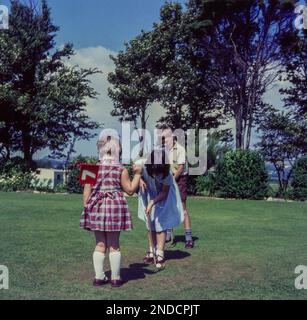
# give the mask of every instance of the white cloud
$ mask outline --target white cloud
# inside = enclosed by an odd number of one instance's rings
[[[97,74],[90,77],[93,87],[100,95],[95,99],[87,99],[87,113],[92,120],[102,123],[104,128],[113,128],[117,130],[121,133],[121,125],[118,120],[110,115],[113,108],[112,100],[108,96],[108,89],[110,85],[107,79],[109,73],[114,71],[114,66],[113,62],[110,58],[110,55],[116,56],[117,52],[108,49],[101,46],[93,47],[83,48],[76,50],[76,54],[69,60],[69,65],[77,65],[84,68],[96,68],[103,72],[101,74]],[[77,154],[90,155],[96,155],[96,137],[90,141],[78,141],[75,148]],[[163,114],[163,108],[157,103],[155,103],[150,107],[148,125],[149,129],[153,128],[156,122]]]
[[[109,84],[107,80],[108,74],[114,70],[114,66],[113,62],[110,58],[110,55],[117,55],[117,52],[108,49],[101,46],[89,47],[75,50],[75,55],[70,58],[66,63],[73,66],[78,66],[82,68],[96,68],[103,73],[96,74],[89,77],[92,86],[99,94],[96,99],[86,99],[87,104],[86,111],[91,120],[93,120],[101,124],[105,127],[112,127],[117,128],[119,125],[118,121],[110,115],[113,105],[111,100],[108,96],[108,90]],[[75,146],[76,154],[91,155],[96,155],[96,138],[94,138],[89,141],[78,141]],[[97,129],[97,134],[100,132]]]
[[[87,111],[89,116],[94,120],[100,123],[104,123],[105,125],[112,126],[118,125],[118,122],[115,118],[111,117],[110,113],[113,107],[111,99],[108,96],[108,90],[109,84],[107,80],[108,74],[114,70],[114,65],[112,61],[109,56],[118,54],[115,52],[100,46],[96,47],[84,48],[77,50],[75,55],[69,60],[69,65],[77,65],[83,68],[96,68],[103,73],[94,75],[89,78],[91,80],[93,88],[100,94],[96,99],[87,99]]]

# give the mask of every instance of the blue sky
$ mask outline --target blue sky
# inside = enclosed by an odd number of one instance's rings
[[[163,0],[47,0],[52,12],[53,23],[61,27],[57,37],[58,45],[68,41],[73,43],[76,49],[101,45],[116,52],[123,48],[123,43],[131,39],[138,34],[142,29],[147,30],[151,29],[153,22],[158,21],[160,8],[165,1]],[[7,5],[11,2],[8,0],[0,0],[0,3]]]
[[[123,48],[123,42],[128,41],[139,33],[141,29],[150,29],[153,22],[158,20],[159,16],[159,9],[164,2],[163,0],[90,0],[49,0],[55,24],[62,26],[58,38],[59,43],[70,41],[75,44],[76,49],[101,45],[112,50],[117,51]]]
[[[129,41],[143,30],[150,30],[153,23],[159,21],[159,15],[160,7],[166,2],[163,0],[46,0],[51,8],[51,13],[54,24],[61,28],[56,37],[57,46],[60,46],[67,42],[73,43],[76,50],[76,54],[69,62],[73,64],[77,64],[82,67],[98,67],[104,74],[95,76],[91,78],[93,86],[99,93],[99,98],[96,100],[89,100],[87,110],[90,117],[108,127],[120,130],[120,125],[117,120],[109,115],[112,109],[112,103],[107,94],[108,85],[107,78],[108,73],[113,71],[114,67],[112,62],[109,57],[110,54],[115,55],[120,50],[124,48],[124,43]],[[78,154],[89,155],[96,155],[95,138],[90,141],[81,141],[76,144],[76,150]],[[149,122],[149,127],[153,128],[156,122],[164,112],[158,104],[154,104],[151,108]],[[268,91],[265,95],[265,100],[277,106],[281,104],[280,97],[278,93],[278,86]],[[46,150],[35,155],[35,158],[39,158],[48,154]],[[0,4],[9,5],[10,0],[0,0]],[[185,3],[184,0],[178,2]]]

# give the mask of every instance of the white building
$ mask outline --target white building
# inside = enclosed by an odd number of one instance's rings
[[[53,188],[57,185],[65,182],[65,172],[64,170],[48,168],[37,168],[36,171],[35,177],[42,185],[47,186],[49,182],[50,183],[50,187]]]

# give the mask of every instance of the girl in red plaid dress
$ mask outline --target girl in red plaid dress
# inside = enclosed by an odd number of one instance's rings
[[[96,246],[93,256],[93,260],[95,272],[94,286],[100,286],[109,282],[104,272],[104,262],[106,252],[109,251],[109,257],[111,269],[111,286],[116,287],[123,285],[120,275],[120,269],[121,255],[119,242],[120,230],[132,230],[131,216],[123,191],[132,196],[138,187],[141,175],[141,168],[137,166],[133,167],[135,175],[131,182],[128,171],[122,165],[119,160],[121,148],[118,135],[114,132],[109,130],[104,130],[100,135],[97,145],[99,152],[99,171],[97,180],[94,186],[85,185],[83,194],[84,204],[84,209],[81,217],[80,228],[95,232]]]

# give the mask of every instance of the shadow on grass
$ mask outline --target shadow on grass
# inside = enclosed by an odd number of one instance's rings
[[[157,271],[154,266],[155,265],[150,265],[142,263],[131,263],[128,268],[121,268],[121,275],[124,283],[128,283],[128,282],[136,280],[143,279],[148,275],[153,275],[157,273]],[[186,258],[190,256],[190,253],[179,250],[166,250],[165,252],[165,256],[167,260],[177,260]],[[110,280],[111,276],[111,271],[107,271],[106,275]]]
[[[129,265],[129,268],[121,268],[121,275],[124,283],[128,283],[127,282],[136,280],[143,279],[148,275],[154,274],[157,273],[153,270],[149,270],[149,265],[142,263],[134,263]],[[109,278],[111,278],[111,272],[107,270],[106,275]]]
[[[185,236],[183,235],[177,235],[174,237],[173,244],[176,245],[178,243],[185,243]],[[199,240],[199,238],[197,237],[192,237],[193,241],[195,242]]]
[[[187,252],[179,250],[165,250],[165,258],[168,260],[178,260],[186,258],[190,256],[191,254]]]

